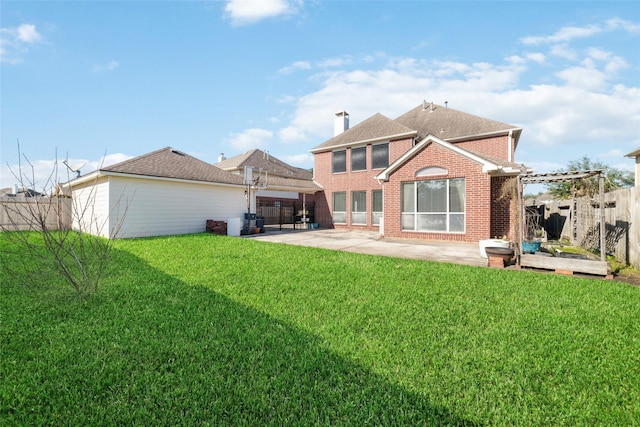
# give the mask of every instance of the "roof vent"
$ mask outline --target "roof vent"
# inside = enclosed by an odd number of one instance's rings
[[[171,152],[178,155],[183,156],[185,156],[185,154],[175,149],[171,149]]]
[[[219,157],[218,158],[218,163],[222,162],[222,161],[226,160],[226,156],[225,158],[224,153],[220,153]]]

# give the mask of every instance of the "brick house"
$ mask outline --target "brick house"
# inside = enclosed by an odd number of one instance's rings
[[[311,150],[314,155],[314,179],[324,190],[316,195],[316,220],[321,226],[350,229],[377,230],[386,237],[392,237],[473,242],[501,235],[513,236],[512,205],[503,197],[505,185],[521,173],[522,166],[512,161],[522,129],[518,127],[483,118],[438,105],[424,103],[393,120],[378,113],[353,127],[348,126],[348,114],[343,111],[335,114],[334,137]]]

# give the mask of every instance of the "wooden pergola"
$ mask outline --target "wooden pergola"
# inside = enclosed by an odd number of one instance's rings
[[[604,195],[604,175],[602,170],[584,170],[575,171],[535,174],[522,174],[518,176],[518,214],[519,222],[516,237],[518,248],[517,262],[519,266],[552,270],[570,273],[576,272],[606,276],[610,275],[609,266],[606,260],[605,200]],[[600,261],[593,260],[571,259],[536,255],[523,253],[523,240],[525,221],[525,210],[523,206],[523,185],[528,184],[571,182],[588,178],[599,176],[599,214],[600,237]],[[574,220],[577,220],[577,215],[574,215]]]

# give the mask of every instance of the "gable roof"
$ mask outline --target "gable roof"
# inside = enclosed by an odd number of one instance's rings
[[[181,180],[238,185],[243,185],[242,177],[232,174],[171,147],[165,148],[142,155],[101,169],[93,173],[70,181],[74,183],[82,182],[91,177],[95,178],[95,174],[111,175],[118,174]]]
[[[407,127],[379,113],[375,114],[362,122],[332,138],[311,150],[312,153],[330,150],[351,145],[355,143],[369,143],[377,141],[397,139],[405,137],[411,137],[416,135],[415,130]]]
[[[518,134],[513,136],[517,140],[521,131],[519,127],[484,118],[439,105],[423,103],[397,118],[396,121],[417,131],[419,138],[423,138],[430,134],[447,141],[451,142],[463,140],[485,135],[504,134],[510,131]]]
[[[428,135],[400,157],[374,178],[380,181],[388,181],[391,174],[392,174],[417,154],[431,144],[436,143],[461,155],[481,164],[483,172],[498,176],[507,175],[518,175],[521,171],[521,165],[516,163],[491,158],[459,147],[432,135]]]
[[[393,120],[378,113],[366,120],[312,149],[312,153],[320,152],[361,143],[368,143],[384,139],[388,140],[397,139],[402,137],[415,136],[420,139],[430,134],[449,142],[456,142],[486,136],[506,134],[511,132],[514,138],[514,147],[517,143],[522,129],[516,126],[503,123],[433,104],[423,103]]]
[[[256,169],[261,169],[268,172],[270,178],[276,176],[306,180],[312,180],[313,176],[311,171],[292,166],[274,157],[269,154],[258,149],[254,149],[235,156],[215,164],[216,167],[228,171],[243,171],[245,166],[250,166]]]

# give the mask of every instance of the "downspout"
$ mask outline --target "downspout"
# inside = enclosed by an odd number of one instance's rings
[[[515,225],[516,239],[516,261],[517,265],[521,265],[521,256],[523,253],[523,242],[524,224],[523,193],[523,186],[520,175],[516,176],[517,196],[517,215],[518,219]]]
[[[381,187],[383,203],[382,204],[382,210],[383,208],[382,214],[380,219],[379,230],[379,237],[382,238],[384,237],[384,226],[385,210],[385,206],[384,199],[385,201],[384,188],[384,181],[379,179],[377,180]]]
[[[513,162],[513,131],[511,130],[509,130],[508,137],[508,161]]]

